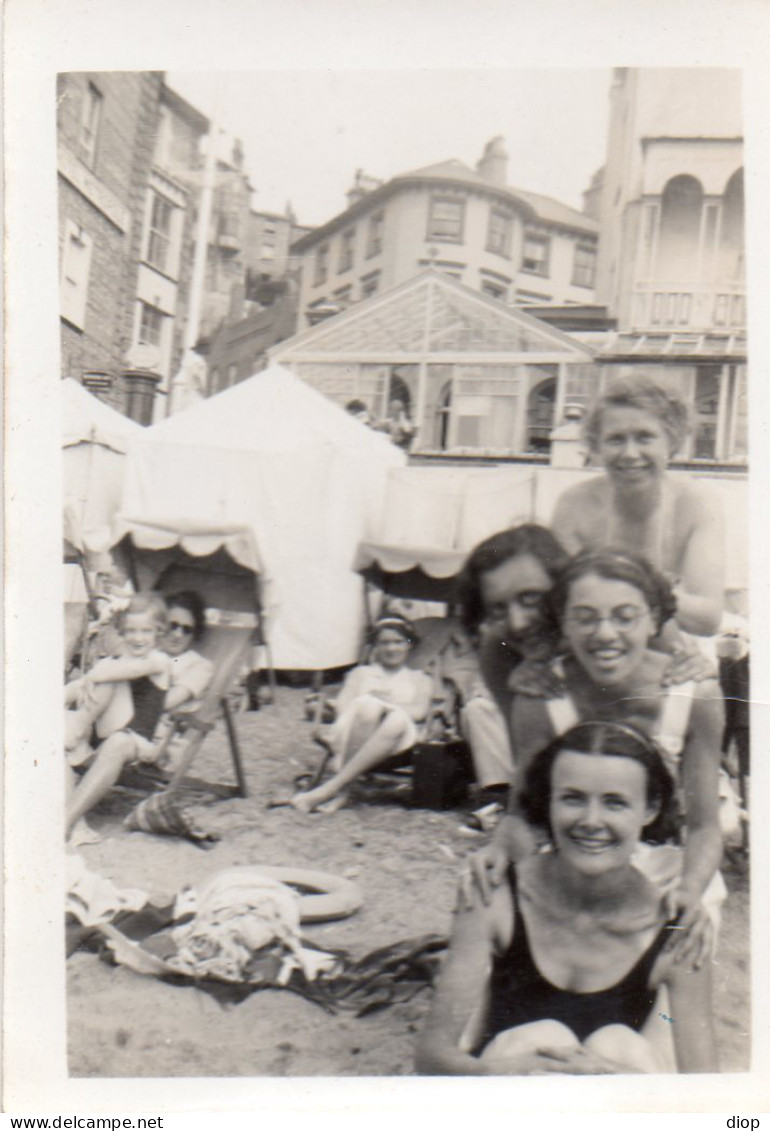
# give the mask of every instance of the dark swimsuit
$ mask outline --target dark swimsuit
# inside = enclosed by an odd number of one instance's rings
[[[134,733],[151,741],[160,716],[163,712],[166,692],[160,688],[147,675],[129,681],[132,696],[134,713],[128,728]]]
[[[490,989],[490,1009],[483,1036],[477,1048],[478,1053],[498,1034],[508,1029],[539,1020],[561,1021],[582,1042],[595,1031],[609,1024],[622,1024],[639,1033],[652,1010],[658,990],[648,985],[652,968],[668,936],[668,924],[664,925],[653,941],[627,974],[616,984],[606,989],[589,992],[568,991],[552,985],[539,971],[532,957],[525,923],[519,908],[515,870],[511,868],[509,876],[514,912],[514,934],[507,952],[494,958]]]

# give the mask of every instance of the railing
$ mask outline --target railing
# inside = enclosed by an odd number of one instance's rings
[[[744,281],[716,283],[708,288],[684,284],[654,281],[636,284],[633,293],[630,330],[643,330],[729,330],[742,329],[746,326],[745,285]]]

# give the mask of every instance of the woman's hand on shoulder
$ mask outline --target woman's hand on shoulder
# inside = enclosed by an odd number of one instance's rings
[[[670,929],[671,936],[667,941],[661,954],[668,956],[672,963],[680,967],[697,970],[712,956],[715,940],[712,920],[703,906],[701,897],[692,893],[685,885],[680,885],[664,896],[664,911],[667,921],[675,920]]]
[[[670,658],[661,678],[661,684],[665,687],[680,685],[691,681],[699,683],[716,678],[717,672],[715,665],[700,649],[695,640],[680,635],[680,639],[671,645],[668,653]]]
[[[479,901],[485,907],[490,905],[495,891],[502,884],[510,864],[510,856],[507,844],[499,839],[495,839],[490,844],[474,853],[468,858],[459,876],[457,899],[457,907],[461,909],[469,909],[477,905]]]

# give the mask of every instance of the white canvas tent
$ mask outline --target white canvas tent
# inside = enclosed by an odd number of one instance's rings
[[[264,568],[263,603],[276,668],[317,670],[352,663],[357,659],[364,616],[361,578],[353,570],[357,546],[380,520],[388,469],[404,465],[406,457],[383,436],[366,428],[335,404],[276,364],[255,376],[142,432],[129,455],[122,511],[138,519],[158,522],[183,516],[188,525],[245,524],[252,529]]]
[[[106,545],[112,521],[120,506],[126,462],[126,453],[132,438],[143,431],[139,425],[100,401],[75,380],[67,378],[62,381],[62,425],[65,537],[78,549],[103,549]]]

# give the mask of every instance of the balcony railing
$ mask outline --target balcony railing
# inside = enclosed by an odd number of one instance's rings
[[[668,329],[699,330],[744,328],[746,324],[745,285],[743,281],[719,282],[707,287],[655,281],[636,284],[633,293],[630,330]]]

